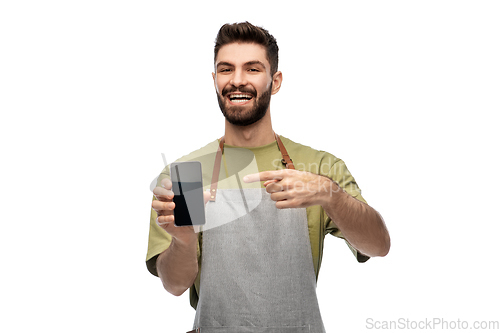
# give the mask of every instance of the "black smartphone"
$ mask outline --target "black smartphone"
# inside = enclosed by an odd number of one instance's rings
[[[203,195],[202,172],[201,163],[196,161],[188,162],[175,162],[170,165],[170,173],[172,184],[172,190],[174,194],[173,202],[175,203],[174,214],[174,224],[177,226],[182,226],[205,225],[205,211]]]

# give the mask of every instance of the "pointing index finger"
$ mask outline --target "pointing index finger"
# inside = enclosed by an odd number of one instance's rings
[[[281,170],[277,170],[275,171],[265,171],[258,173],[248,175],[243,178],[243,182],[250,183],[260,181],[277,180],[281,180],[283,177],[282,172]]]

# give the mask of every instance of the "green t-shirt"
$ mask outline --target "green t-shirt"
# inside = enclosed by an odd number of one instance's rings
[[[355,198],[366,203],[353,177],[342,160],[324,151],[319,151],[292,141],[280,135],[280,137],[293,162],[296,170],[305,171],[325,176],[335,181],[349,194]],[[320,269],[323,252],[324,238],[327,233],[340,238],[345,238],[335,224],[327,215],[321,206],[317,205],[306,208],[313,263],[317,279]],[[146,262],[148,270],[157,277],[156,260],[158,255],[167,249],[171,242],[171,236],[156,224],[157,213],[151,209],[149,241]],[[286,168],[281,162],[282,157],[276,141],[268,145],[244,149],[252,152],[243,156],[254,156],[258,172]],[[215,140],[204,147],[181,158],[177,161],[188,161],[193,160],[201,162],[202,167],[204,191],[210,188],[216,152],[220,141]],[[225,144],[219,180],[218,189],[231,187],[231,175],[244,168],[244,164],[248,163],[248,159],[240,156],[231,159],[231,149],[227,149],[228,153],[226,155],[226,148],[233,148],[237,152],[240,148]],[[190,289],[190,303],[196,309],[200,284],[200,273]],[[368,257],[356,251],[347,241],[349,247],[359,262],[368,261]],[[198,256],[199,272],[201,272],[201,246],[203,237],[201,232],[199,236]],[[169,177],[169,169],[167,165],[158,178],[158,185],[164,177]],[[259,185],[240,182],[238,185],[242,187],[254,187]],[[263,181],[259,186],[263,187]]]

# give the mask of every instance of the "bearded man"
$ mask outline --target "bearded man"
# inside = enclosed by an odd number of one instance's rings
[[[324,238],[328,233],[344,239],[359,262],[365,262],[371,257],[387,255],[390,247],[390,238],[382,218],[363,198],[358,186],[342,160],[327,152],[313,149],[276,134],[272,127],[270,106],[271,96],[279,92],[283,78],[278,68],[278,48],[275,38],[266,30],[246,22],[222,26],[217,36],[215,47],[213,79],[219,105],[225,119],[225,135],[202,148],[185,156],[181,160],[198,160],[202,163],[205,194],[207,224],[216,222],[215,227],[197,233],[192,226],[180,227],[175,225],[173,194],[168,168],[163,171],[154,190],[147,261],[149,271],[160,278],[166,290],[174,295],[181,295],[189,288],[191,305],[197,310],[192,332],[325,332],[316,295],[316,284],[322,259]],[[239,173],[227,171],[233,169],[242,170],[241,159],[229,155],[228,150],[237,148],[250,152],[259,171],[237,179],[239,188],[232,188],[221,180]],[[244,214],[234,214],[244,205]]]

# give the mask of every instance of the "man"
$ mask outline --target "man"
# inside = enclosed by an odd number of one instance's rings
[[[324,236],[329,233],[345,239],[360,263],[374,256],[386,256],[390,247],[390,239],[384,223],[379,214],[365,202],[356,183],[343,162],[331,154],[298,144],[273,132],[269,99],[281,89],[282,73],[278,71],[278,47],[275,39],[265,30],[247,22],[222,26],[216,38],[213,80],[220,108],[225,118],[225,130],[224,137],[185,157],[181,160],[199,159],[203,167],[203,185],[211,192],[205,192],[206,214],[207,221],[225,217],[258,197],[259,203],[255,208],[219,227],[198,233],[191,227],[175,227],[174,222],[175,205],[167,168],[163,171],[154,192],[147,262],[147,267],[152,274],[159,276],[166,290],[175,295],[182,295],[189,287],[191,304],[196,310],[194,329],[201,332],[282,332],[324,332],[316,296],[316,284],[322,257]],[[236,190],[224,185],[219,177],[228,176],[228,170],[238,164],[238,159],[228,156],[227,149],[241,146],[254,154],[259,172],[247,175],[242,180],[246,187]],[[258,189],[247,187],[262,182]]]

